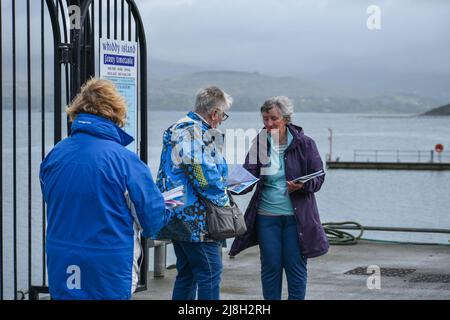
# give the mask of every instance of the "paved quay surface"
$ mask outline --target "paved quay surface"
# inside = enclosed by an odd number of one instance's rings
[[[357,245],[341,246],[331,246],[329,252],[324,256],[308,260],[308,282],[306,300],[369,300],[374,299],[391,300],[395,299],[444,300],[450,300],[450,246],[424,245],[384,243],[360,240]],[[222,277],[221,300],[259,300],[263,299],[260,281],[260,269],[259,248],[255,246],[241,253],[233,259],[228,258],[228,249],[223,249],[224,272]],[[170,299],[176,273],[175,269],[166,270],[164,278],[153,278],[153,272],[149,272],[148,291],[136,293],[133,298],[137,300],[166,300]],[[372,271],[367,275],[367,267],[374,265],[380,267],[381,273],[379,280],[380,289],[369,289],[367,285],[377,285],[376,281],[371,278]],[[283,299],[287,299],[287,288],[284,282],[283,289]]]

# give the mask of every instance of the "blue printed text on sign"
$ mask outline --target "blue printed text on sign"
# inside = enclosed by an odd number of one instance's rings
[[[124,56],[105,54],[104,55],[104,64],[109,65],[113,65],[129,67],[134,67],[135,63],[135,61],[134,57]]]

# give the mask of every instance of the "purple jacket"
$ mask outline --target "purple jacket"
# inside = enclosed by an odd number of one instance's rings
[[[290,194],[292,205],[294,209],[297,222],[297,229],[301,247],[302,254],[307,258],[311,258],[323,255],[328,251],[329,243],[321,223],[314,193],[319,191],[324,181],[324,175],[313,179],[305,183],[303,188]],[[323,169],[323,164],[319,153],[315,143],[311,138],[305,135],[302,128],[291,124],[287,126],[293,137],[292,142],[285,152],[285,174],[287,180],[292,180],[300,176],[306,175],[317,171]],[[234,256],[247,248],[258,244],[255,223],[263,187],[261,179],[257,184],[256,190],[245,213],[245,219],[247,228],[247,232],[243,235],[235,238],[229,253],[230,256]],[[268,149],[269,147],[266,139],[256,139],[251,148],[249,153],[246,158],[244,166],[250,173],[259,178],[261,175],[261,168],[268,163]],[[250,188],[244,192],[250,192],[252,188]],[[267,150],[266,152],[259,152],[257,151]]]

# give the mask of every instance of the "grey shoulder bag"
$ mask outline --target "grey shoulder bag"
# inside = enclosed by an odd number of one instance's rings
[[[243,214],[232,198],[230,193],[228,192],[231,206],[227,207],[219,207],[207,199],[202,196],[198,196],[205,202],[207,209],[206,219],[207,217],[208,235],[209,237],[216,240],[222,240],[239,236],[244,234],[247,230]]]

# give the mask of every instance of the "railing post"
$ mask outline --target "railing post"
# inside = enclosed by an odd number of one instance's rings
[[[434,150],[430,150],[430,162],[433,163],[434,161]]]
[[[166,268],[166,243],[163,241],[155,241],[154,254],[154,278],[160,278],[164,277],[164,273]]]
[[[327,158],[328,161],[332,161],[332,129],[330,128],[328,128],[329,134],[329,139],[328,137],[329,143],[329,153]]]

